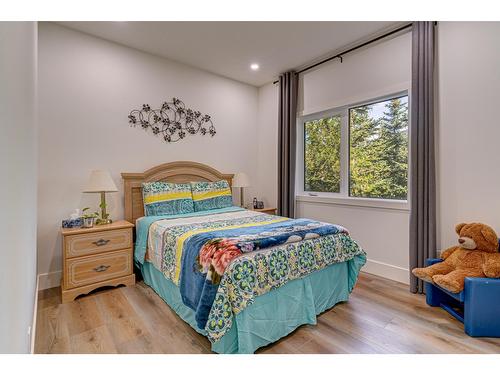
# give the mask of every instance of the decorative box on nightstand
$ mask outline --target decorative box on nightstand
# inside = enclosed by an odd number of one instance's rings
[[[63,245],[63,277],[61,285],[63,303],[72,301],[81,294],[86,294],[97,288],[104,286],[134,285],[135,279],[133,272],[133,224],[123,220],[104,225],[100,225],[89,228],[82,228],[62,229]]]
[[[260,212],[268,214],[275,215],[277,214],[277,209],[275,208],[262,208],[260,209],[252,209],[253,211]]]

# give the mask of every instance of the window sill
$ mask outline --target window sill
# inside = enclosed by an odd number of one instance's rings
[[[331,205],[350,206],[369,208],[377,208],[400,211],[409,212],[410,208],[409,201],[368,198],[341,197],[325,196],[313,196],[301,194],[296,196],[296,202],[315,203]]]

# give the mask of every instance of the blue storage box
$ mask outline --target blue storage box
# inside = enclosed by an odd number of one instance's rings
[[[62,220],[62,227],[65,228],[78,228],[82,226],[83,224],[83,219],[80,217],[76,219],[66,219]]]
[[[452,293],[432,283],[425,282],[426,301],[428,305],[433,306],[441,307],[464,324],[464,332],[470,336],[477,337],[500,337],[500,279],[486,278],[474,278],[466,277],[464,289],[461,293]],[[426,260],[426,267],[444,260],[441,259],[431,259]]]

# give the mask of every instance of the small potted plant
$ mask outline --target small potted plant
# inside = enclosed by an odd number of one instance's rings
[[[95,221],[98,216],[98,214],[97,212],[91,213],[85,213],[91,208],[87,207],[83,209],[82,210],[82,216],[81,216],[83,223],[82,227],[87,228],[92,228],[94,225]]]

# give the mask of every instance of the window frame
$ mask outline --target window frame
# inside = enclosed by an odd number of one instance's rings
[[[410,207],[409,201],[410,193],[410,174],[408,174],[407,187],[407,199],[403,200],[386,198],[356,197],[350,195],[350,127],[349,110],[358,107],[377,103],[406,96],[408,97],[408,167],[410,164],[410,128],[411,124],[410,109],[411,97],[408,89],[405,89],[384,95],[355,102],[345,105],[323,111],[305,115],[297,118],[297,128],[296,179],[295,183],[296,189],[296,200],[304,202],[327,203],[355,206],[371,207],[392,209],[408,211]],[[341,119],[340,166],[340,193],[328,192],[305,191],[305,123],[311,121],[339,115]]]

